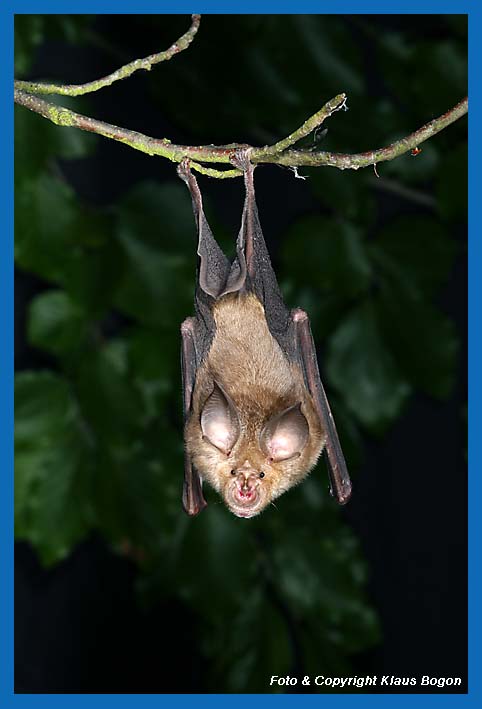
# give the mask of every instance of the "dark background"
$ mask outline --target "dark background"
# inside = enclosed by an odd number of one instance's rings
[[[245,524],[213,502],[197,520],[184,519],[180,504],[182,465],[178,327],[192,309],[195,234],[188,198],[169,161],[149,157],[107,140],[56,127],[16,106],[16,462],[16,522],[15,647],[17,692],[269,692],[269,675],[332,675],[461,676],[463,686],[429,691],[466,691],[467,602],[466,483],[466,118],[423,145],[421,154],[378,165],[379,180],[370,167],[357,173],[324,168],[299,170],[307,179],[298,181],[288,169],[270,165],[256,170],[257,197],[263,229],[289,306],[302,305],[311,314],[321,367],[354,480],[353,500],[341,511],[328,499],[326,473],[321,464],[304,485],[280,499],[278,507]],[[319,144],[307,139],[305,148],[357,152],[385,145],[453,107],[466,93],[466,18],[462,16],[204,16],[194,45],[171,61],[87,97],[57,102],[111,123],[183,144],[270,143],[284,137],[335,94],[347,91],[349,111],[333,115]],[[109,72],[128,61],[168,47],[189,26],[188,16],[16,16],[17,77],[80,84]],[[239,225],[243,197],[241,181],[199,178],[214,231],[230,249]],[[425,691],[419,686],[382,691]]]

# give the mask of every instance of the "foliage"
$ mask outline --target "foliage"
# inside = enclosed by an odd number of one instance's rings
[[[16,470],[15,515],[17,537],[30,540],[45,564],[59,563],[90,530],[99,530],[119,552],[131,554],[142,571],[140,586],[145,601],[176,596],[198,617],[197,637],[210,668],[207,691],[266,691],[266,677],[294,672],[348,672],[350,655],[371,646],[379,637],[376,617],[366,600],[367,570],[357,541],[326,492],[321,469],[262,516],[247,523],[231,516],[211,495],[211,507],[197,519],[189,520],[181,513],[182,425],[178,355],[180,321],[191,313],[194,270],[194,229],[187,190],[176,180],[138,182],[113,207],[103,210],[81,202],[58,168],[61,158],[83,162],[97,145],[92,136],[54,126],[21,108],[16,108],[16,264],[48,285],[30,303],[27,324],[29,345],[52,355],[54,370],[19,372],[16,381]],[[436,301],[450,274],[458,248],[452,232],[465,215],[465,134],[458,125],[429,143],[417,158],[405,157],[379,168],[400,193],[409,188],[429,206],[400,200],[388,211],[369,171],[347,174],[331,169],[311,170],[303,187],[311,192],[313,208],[280,232],[279,273],[288,302],[309,309],[315,334],[327,350],[321,363],[351,467],[360,459],[360,432],[381,435],[399,416],[414,389],[443,399],[453,387],[458,344],[453,324]],[[237,32],[219,32],[220,18],[206,16],[193,48],[162,69],[163,79],[144,79],[153,101],[193,143],[244,140],[267,142],[282,137],[333,94],[347,90],[352,111],[331,119],[329,149],[360,150],[382,144],[451,106],[463,95],[465,84],[465,27],[456,17],[439,20],[444,39],[412,37],[407,24],[381,29],[367,17],[251,16],[236,18]],[[94,40],[110,43],[90,17],[18,17],[16,25],[17,72],[24,74],[32,66],[35,48],[56,34],[89,50]],[[180,19],[163,24],[141,15],[129,19],[129,36],[152,36],[154,29],[169,45]],[[375,80],[387,87],[383,96],[371,99],[363,66],[368,42],[376,61]],[[139,56],[152,50],[136,47]]]

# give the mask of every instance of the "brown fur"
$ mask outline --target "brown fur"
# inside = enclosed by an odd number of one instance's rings
[[[262,305],[254,294],[235,293],[224,296],[214,306],[216,330],[208,358],[198,370],[193,395],[192,410],[185,429],[185,440],[187,451],[202,478],[208,482],[228,501],[227,491],[231,481],[231,470],[244,467],[266,474],[258,483],[262,493],[262,504],[256,514],[266,507],[271,501],[302,480],[314,466],[324,446],[326,437],[314,408],[311,397],[305,386],[302,373],[297,365],[289,362],[269,330]],[[272,416],[299,402],[309,427],[309,439],[299,457],[277,463],[271,462],[259,447],[259,436],[264,425]],[[203,439],[200,421],[201,412],[207,398],[213,390],[213,379],[218,382],[234,403],[239,417],[241,432],[238,440],[229,455],[225,455]]]

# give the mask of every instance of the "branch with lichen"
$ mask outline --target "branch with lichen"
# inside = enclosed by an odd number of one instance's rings
[[[172,144],[168,138],[156,138],[100,121],[46,101],[16,87],[14,93],[15,102],[35,112],[59,126],[74,127],[112,139],[151,156],[159,156],[178,163],[186,158],[190,159],[192,168],[211,177],[222,178],[238,177],[241,173],[237,170],[218,170],[207,167],[201,163],[230,164],[233,152],[238,149],[251,147],[250,159],[254,163],[269,163],[295,167],[307,167],[330,166],[342,169],[357,169],[393,159],[416,148],[421,144],[466,114],[468,109],[468,99],[466,98],[444,114],[428,123],[409,135],[383,148],[356,154],[345,154],[321,151],[317,152],[282,148],[280,152],[276,152],[282,144],[292,145],[307,134],[307,125],[312,131],[345,100],[344,94],[332,99],[315,116],[324,116],[318,123],[310,119],[286,139],[274,145],[258,148],[243,144],[233,144],[218,146],[187,146]]]
[[[138,70],[142,69],[150,71],[153,66],[161,62],[169,60],[182,51],[188,48],[196,35],[199,27],[201,16],[194,13],[191,17],[191,25],[188,31],[166,50],[141,59],[137,59],[121,67],[105,77],[80,85],[62,85],[39,82],[21,81],[15,81],[15,86],[25,91],[36,94],[50,94],[70,96],[78,96],[94,92],[110,85],[119,80],[129,77]]]
[[[316,113],[303,123],[303,125],[291,134],[273,145],[255,149],[256,155],[258,159],[280,154],[286,151],[287,149],[307,136],[316,129],[328,118],[335,112],[346,107],[346,94],[342,93],[329,101]]]
[[[329,101],[290,135],[272,145],[257,147],[241,144],[198,146],[185,146],[173,144],[168,138],[156,138],[100,121],[39,98],[38,94],[54,94],[76,96],[96,91],[131,75],[139,69],[149,70],[154,65],[170,59],[178,53],[189,47],[199,28],[200,15],[192,15],[192,22],[188,31],[167,50],[127,64],[106,77],[81,85],[62,85],[21,81],[15,81],[14,98],[15,102],[44,117],[58,126],[77,128],[115,140],[151,156],[159,156],[178,163],[188,157],[192,168],[203,174],[220,179],[236,177],[242,175],[238,169],[227,169],[221,170],[208,167],[205,163],[231,164],[231,156],[238,148],[250,148],[250,158],[253,163],[269,163],[288,166],[292,168],[305,167],[331,166],[341,169],[357,169],[393,159],[416,148],[468,112],[468,101],[467,97],[444,114],[428,123],[409,135],[383,148],[356,154],[347,154],[307,150],[296,150],[291,147],[315,130],[335,112],[346,107],[346,94],[340,94]]]

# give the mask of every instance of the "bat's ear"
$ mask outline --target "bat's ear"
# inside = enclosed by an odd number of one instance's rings
[[[214,384],[214,389],[204,405],[201,415],[201,426],[204,437],[214,446],[228,455],[238,439],[240,431],[238,417],[234,405],[228,396],[215,381]]]
[[[262,431],[260,441],[263,451],[276,462],[286,460],[300,455],[300,454],[307,442],[309,434],[309,429],[307,421],[301,410],[301,404],[298,403],[269,420]]]

